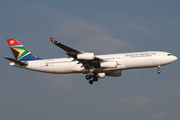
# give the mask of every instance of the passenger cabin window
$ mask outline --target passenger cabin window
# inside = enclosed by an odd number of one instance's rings
[[[167,54],[167,56],[172,56],[172,54]]]

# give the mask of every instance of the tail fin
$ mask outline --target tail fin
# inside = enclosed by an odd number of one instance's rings
[[[29,51],[20,43],[15,39],[6,39],[8,44],[10,47],[13,53],[16,60],[21,61],[26,61],[35,60],[39,60],[41,59],[35,56]]]

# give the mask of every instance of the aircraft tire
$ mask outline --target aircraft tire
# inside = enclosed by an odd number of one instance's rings
[[[159,70],[156,72],[159,74],[162,72]]]
[[[89,84],[93,84],[93,80],[89,80]]]
[[[93,81],[97,81],[96,82],[99,80],[97,79],[99,78],[95,77],[94,76]]]
[[[91,75],[86,75],[86,77],[84,77],[88,80],[91,79]]]

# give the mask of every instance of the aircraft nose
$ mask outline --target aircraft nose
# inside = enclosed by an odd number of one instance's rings
[[[175,56],[173,56],[173,61],[176,61],[178,58]]]
[[[175,60],[177,60],[178,59],[175,55]]]

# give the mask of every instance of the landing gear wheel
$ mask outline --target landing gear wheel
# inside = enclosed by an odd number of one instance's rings
[[[91,75],[86,75],[86,77],[84,77],[88,80],[91,79]]]
[[[89,80],[89,84],[93,84],[93,80]]]
[[[159,74],[162,72],[159,70],[156,72]]]
[[[97,79],[99,78],[95,77],[94,76],[93,81],[97,81],[96,82],[99,80]]]

